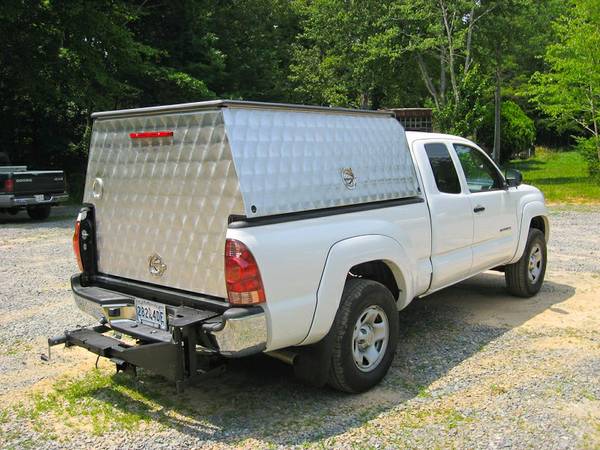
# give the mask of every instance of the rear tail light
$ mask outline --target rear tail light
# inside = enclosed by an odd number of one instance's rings
[[[259,268],[251,252],[242,242],[227,238],[225,248],[225,277],[229,303],[233,305],[253,305],[265,302],[265,294]]]
[[[11,178],[7,179],[6,179],[4,183],[4,191],[7,192],[13,192],[14,190],[14,179],[9,179]]]
[[[79,269],[83,272],[83,264],[81,256],[80,244],[81,222],[79,216],[76,222],[73,237],[73,248]]]

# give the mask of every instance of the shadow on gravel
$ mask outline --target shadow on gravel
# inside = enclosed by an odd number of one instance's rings
[[[503,275],[495,273],[486,273],[421,300],[417,300],[400,313],[400,340],[395,360],[389,373],[379,386],[362,395],[346,395],[327,389],[316,389],[302,385],[295,380],[291,368],[271,358],[260,356],[232,361],[227,372],[218,378],[206,380],[196,387],[188,389],[178,396],[172,384],[158,377],[142,373],[137,380],[119,374],[112,377],[115,384],[132,388],[143,401],[129,397],[125,391],[108,386],[85,394],[118,407],[121,412],[139,414],[187,436],[190,445],[198,445],[198,441],[205,441],[238,444],[247,439],[258,439],[261,445],[286,446],[308,444],[346,432],[394,408],[402,408],[409,399],[431,396],[462,389],[469,380],[454,380],[432,391],[429,385],[508,331],[574,295],[574,287],[547,281],[541,293],[533,299],[520,299],[508,296],[505,290]],[[149,402],[159,406],[148,407]]]
[[[19,228],[65,228],[72,227],[81,206],[75,205],[66,205],[51,208],[50,218],[43,220],[33,220],[28,216],[26,211],[19,211],[15,216],[7,213],[0,213],[0,225],[19,225]]]

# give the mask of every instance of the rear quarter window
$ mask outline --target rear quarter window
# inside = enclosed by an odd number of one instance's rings
[[[444,143],[431,143],[424,146],[434,177],[438,190],[443,193],[457,194],[461,192],[460,182],[453,162],[450,156],[448,149]]]

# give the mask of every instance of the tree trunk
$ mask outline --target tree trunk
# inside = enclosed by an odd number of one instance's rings
[[[498,165],[501,158],[501,81],[500,70],[498,67],[496,70],[495,103],[494,114],[494,138],[493,155],[493,159]]]
[[[449,20],[447,7],[443,1],[439,0],[439,4],[442,15],[443,25],[446,32],[448,64],[448,69],[454,98],[455,108],[460,102],[460,95],[456,79],[454,60],[454,53],[455,53],[453,37],[453,31],[454,27],[453,23]]]
[[[463,71],[463,77],[467,76],[471,63],[471,58],[472,36],[475,20],[474,13],[475,15],[476,2],[474,2],[471,9],[469,16],[469,20],[468,24],[466,45],[465,56],[465,61]]]
[[[365,109],[363,110],[369,109],[369,93],[367,92],[363,92],[361,95],[361,104],[360,109]]]
[[[594,138],[598,160],[600,161],[600,140],[598,123],[596,113],[596,108],[594,100],[593,91],[591,86],[589,87],[590,95],[590,100],[591,110],[592,122]]]
[[[426,87],[433,99],[437,110],[440,108],[440,100],[437,92],[429,74],[428,74],[426,66],[423,60],[422,55],[417,52],[416,57],[417,62],[420,72],[421,76]]]

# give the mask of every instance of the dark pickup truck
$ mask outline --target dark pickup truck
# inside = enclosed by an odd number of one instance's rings
[[[0,212],[6,212],[10,214],[17,214],[19,210],[26,209],[30,218],[38,220],[46,219],[49,215],[51,207],[67,200],[68,196],[66,189],[64,172],[59,170],[47,171],[33,171],[27,170],[27,166],[0,166]]]

